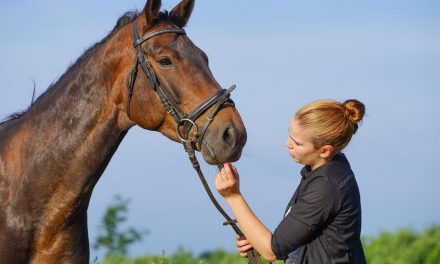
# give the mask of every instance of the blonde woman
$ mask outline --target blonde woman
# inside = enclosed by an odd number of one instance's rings
[[[268,261],[283,260],[287,263],[366,263],[360,239],[361,227],[361,212],[360,195],[357,183],[348,161],[342,151],[349,142],[358,129],[358,124],[363,118],[365,111],[365,106],[357,100],[348,100],[342,103],[334,100],[318,100],[307,105],[298,110],[290,122],[286,144],[289,154],[293,160],[301,164],[305,165],[301,171],[301,181],[288,204],[282,220],[273,233],[255,216],[240,192],[239,183],[239,175],[236,168],[227,162],[215,180],[217,191],[223,196],[245,234],[247,240],[237,240],[237,247],[241,256],[245,256],[247,251],[253,247]]]

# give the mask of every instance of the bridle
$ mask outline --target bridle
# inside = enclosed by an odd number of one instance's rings
[[[128,116],[130,117],[131,98],[133,93],[134,85],[137,73],[138,66],[139,64],[151,83],[153,89],[159,97],[161,103],[166,110],[172,117],[176,123],[176,133],[179,139],[183,142],[193,144],[196,150],[200,150],[205,132],[217,113],[226,101],[233,103],[229,98],[231,92],[235,89],[235,84],[228,89],[221,89],[197,107],[189,114],[185,113],[179,106],[173,98],[172,93],[167,86],[161,85],[159,80],[153,68],[151,63],[145,53],[140,47],[142,43],[155,36],[169,33],[182,34],[186,34],[184,30],[180,28],[173,28],[161,29],[150,32],[140,38],[138,37],[137,20],[133,21],[133,45],[136,50],[136,55],[135,62],[129,73],[127,80],[128,94],[128,109],[127,107]],[[212,107],[211,111],[205,123],[200,130],[195,121],[207,111],[207,110]],[[190,134],[191,129],[193,129],[193,133]]]
[[[135,62],[133,66],[130,70],[126,81],[128,97],[127,110],[127,114],[130,119],[130,110],[133,91],[139,64],[151,83],[152,88],[158,96],[162,105],[171,116],[176,123],[176,133],[184,147],[194,168],[197,172],[200,179],[209,197],[214,205],[226,220],[224,225],[230,225],[241,238],[245,239],[244,235],[237,225],[235,220],[232,220],[220,205],[212,193],[201,170],[200,165],[195,154],[195,149],[200,151],[204,140],[204,135],[215,116],[226,102],[233,103],[229,97],[231,92],[236,88],[234,84],[228,89],[220,89],[214,94],[188,114],[183,111],[176,102],[171,95],[169,88],[160,84],[160,81],[145,53],[141,48],[140,45],[149,39],[158,35],[171,33],[180,34],[186,34],[182,28],[173,28],[161,29],[150,32],[139,38],[138,32],[137,19],[133,21],[133,45],[136,50]],[[256,264],[261,263],[258,253],[253,249],[248,251],[249,263]],[[195,124],[197,119],[211,108],[211,111],[201,129]],[[207,144],[207,149],[212,152],[212,150]],[[220,170],[222,165],[218,165]],[[190,133],[192,129],[194,133]]]

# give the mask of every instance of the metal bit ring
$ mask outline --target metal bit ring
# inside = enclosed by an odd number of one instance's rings
[[[196,141],[199,135],[198,127],[196,123],[192,120],[190,119],[184,118],[180,120],[176,127],[176,133],[179,139],[183,142],[187,143]],[[183,135],[181,133],[179,128],[184,126],[186,122],[191,124],[190,130],[188,131],[191,131],[191,128],[194,127],[194,132],[192,133],[193,137],[192,139],[188,138],[185,139]],[[189,135],[188,136],[189,138]]]

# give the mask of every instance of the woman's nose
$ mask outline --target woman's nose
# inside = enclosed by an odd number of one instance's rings
[[[293,145],[288,137],[285,142],[285,146],[290,149],[294,146]]]

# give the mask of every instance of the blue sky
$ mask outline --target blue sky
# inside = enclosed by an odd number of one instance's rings
[[[367,114],[362,125],[345,152],[351,162],[361,190],[363,213],[363,235],[372,235],[405,227],[420,230],[433,223],[440,223],[440,175],[438,171],[440,142],[440,73],[440,5],[439,1],[375,0],[362,2],[345,0],[333,1],[225,1],[198,1],[186,29],[190,38],[209,55],[211,71],[223,87],[237,84],[233,97],[248,129],[248,141],[241,160],[237,163],[242,179],[242,191],[256,214],[270,229],[274,229],[280,220],[285,206],[299,182],[300,165],[291,162],[284,145],[288,123],[295,110],[308,102],[321,98],[345,99],[357,98],[367,106]],[[197,253],[218,248],[234,250],[234,233],[221,225],[222,219],[209,201],[181,146],[168,140],[159,134],[134,127],[128,134],[95,189],[89,210],[90,241],[95,239],[100,218],[115,194],[131,199],[129,224],[138,228],[150,229],[151,233],[142,243],[132,247],[131,254],[174,252],[180,245]],[[142,8],[146,2],[140,0],[118,1],[19,1],[5,0],[0,3],[0,119],[25,108],[30,104],[34,79],[39,95],[54,81],[90,46],[104,37],[114,26],[118,17],[128,10]],[[217,168],[204,166],[209,183],[213,183]],[[178,1],[164,1],[163,7],[170,10]]]

